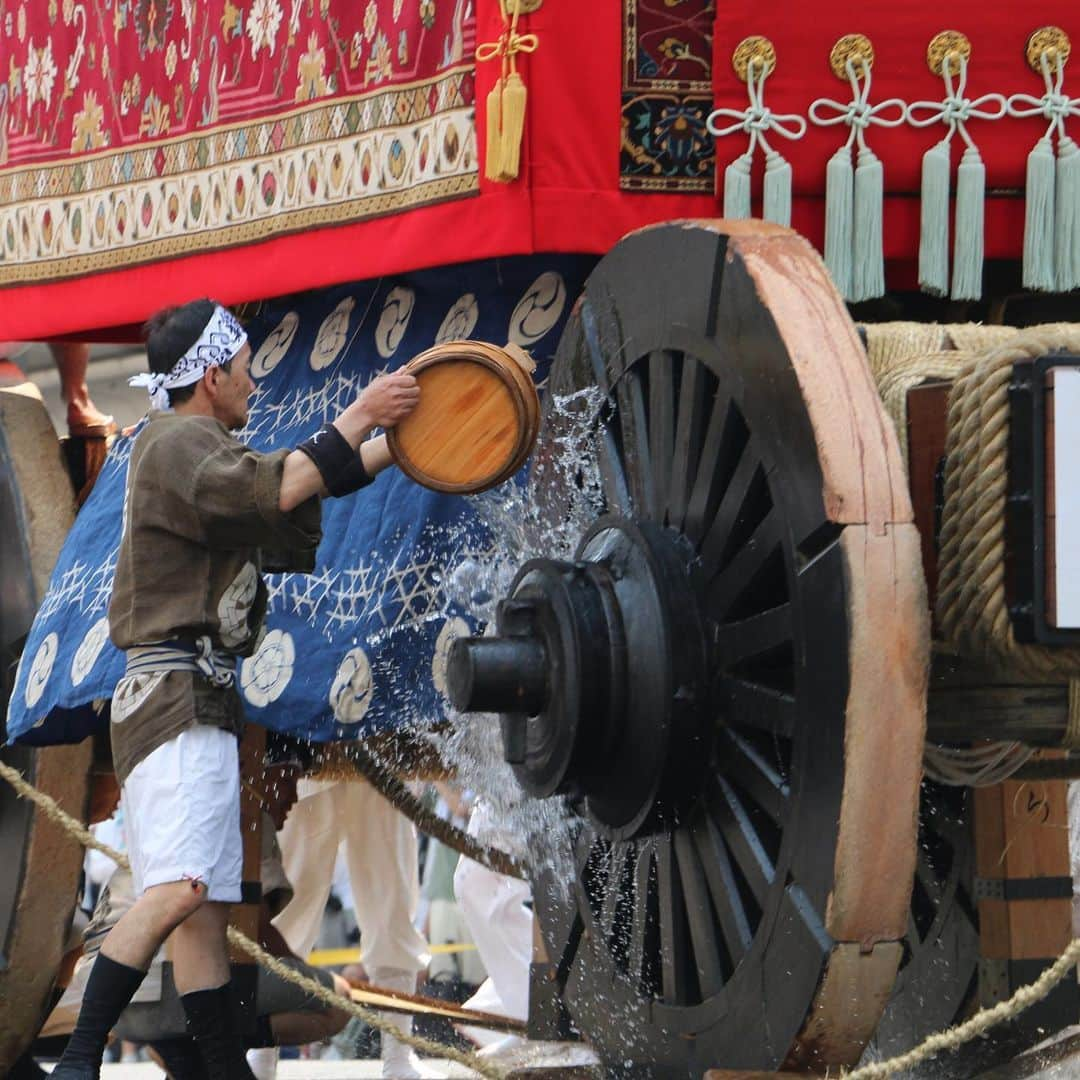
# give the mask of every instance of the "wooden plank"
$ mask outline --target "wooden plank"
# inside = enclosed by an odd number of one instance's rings
[[[915,523],[920,535],[922,560],[931,611],[934,606],[938,580],[938,554],[937,545],[938,493],[937,472],[945,453],[947,426],[948,394],[952,384],[935,380],[914,388],[907,395],[907,428],[909,480]]]
[[[352,980],[350,994],[352,1000],[363,1006],[381,1011],[413,1015],[424,1015],[444,1018],[456,1023],[466,1024],[525,1036],[527,1032],[527,1022],[500,1015],[463,1008],[439,999],[384,989],[371,984]]]
[[[1040,879],[1071,879],[1065,781],[1014,781],[974,791],[976,876],[990,882],[1027,882],[1027,888],[1038,888]],[[1046,960],[1048,966],[1071,941],[1071,899],[1003,899],[983,898],[978,901],[982,957],[993,960]]]

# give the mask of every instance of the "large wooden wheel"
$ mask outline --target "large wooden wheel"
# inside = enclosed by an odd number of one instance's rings
[[[33,1038],[44,1015],[72,917],[82,861],[82,848],[15,795],[8,784],[0,779],[0,933],[0,1076],[5,1074]],[[21,646],[74,513],[74,499],[53,428],[39,399],[4,390],[0,395],[0,650],[3,676],[0,685],[0,716],[5,714]],[[57,799],[69,813],[85,815],[91,747],[88,742],[76,747],[3,748],[2,760],[19,768],[34,785]]]
[[[589,481],[564,455],[583,426],[591,433],[604,516],[586,529],[574,563],[535,562],[522,569],[495,643],[462,643],[451,657],[452,693],[483,708],[502,707],[508,754],[529,791],[578,796],[574,887],[546,876],[536,883],[535,902],[544,941],[574,1021],[608,1061],[648,1065],[658,1075],[700,1074],[706,1067],[795,1068],[855,1062],[879,1020],[902,956],[915,858],[929,631],[918,544],[895,438],[877,398],[856,333],[816,253],[791,231],[762,223],[686,222],[644,230],[625,239],[598,265],[567,327],[551,376],[531,494],[553,528],[575,519],[569,492]],[[499,649],[519,649],[510,703],[498,706]]]

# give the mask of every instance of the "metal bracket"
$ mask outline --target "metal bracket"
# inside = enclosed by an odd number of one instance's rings
[[[975,877],[973,891],[975,900],[1030,901],[1061,899],[1071,899],[1073,895],[1073,882],[1071,877],[1052,876],[1032,878],[991,878]]]

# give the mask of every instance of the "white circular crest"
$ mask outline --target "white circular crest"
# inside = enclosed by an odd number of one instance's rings
[[[310,364],[313,370],[318,371],[327,367],[335,360],[346,344],[350,315],[356,304],[355,298],[346,296],[320,326],[310,358]]]
[[[403,339],[415,305],[415,294],[412,289],[402,286],[396,286],[390,292],[387,297],[375,331],[375,342],[377,350],[384,359],[393,355]]]
[[[477,323],[479,314],[476,296],[470,292],[460,297],[447,313],[435,337],[435,345],[449,341],[469,338]]]
[[[219,631],[222,644],[227,648],[234,648],[240,646],[248,639],[250,632],[248,617],[257,592],[258,578],[257,570],[251,562],[247,562],[223,593],[218,605]]]
[[[364,718],[371,704],[374,686],[370,662],[364,650],[358,646],[345,654],[336,672],[329,695],[329,701],[335,717],[342,724],[357,724]]]
[[[288,351],[295,337],[299,323],[298,312],[289,311],[282,319],[278,326],[267,335],[252,360],[249,369],[252,377],[258,379],[270,373],[278,364]]]
[[[108,617],[102,617],[90,627],[76,652],[71,665],[71,680],[74,687],[82,683],[93,668],[99,657],[108,638]]]
[[[52,671],[58,651],[59,640],[57,633],[53,632],[45,637],[39,646],[27,675],[24,697],[28,707],[33,707],[41,698]]]
[[[166,677],[167,672],[152,672],[122,678],[115,689],[111,703],[110,718],[112,723],[120,724],[134,714]]]
[[[471,631],[465,620],[460,617],[454,617],[446,622],[440,631],[436,639],[432,663],[432,677],[435,688],[444,696],[447,692],[447,684],[446,677],[449,651],[454,641],[459,638],[469,636]]]
[[[256,653],[244,661],[241,668],[241,688],[248,701],[255,707],[264,707],[279,698],[292,678],[295,660],[295,648],[292,636],[286,631],[275,629],[267,633]]]
[[[567,297],[566,289],[562,276],[556,272],[549,271],[541,274],[527,290],[511,315],[508,337],[509,341],[523,347],[533,344],[542,338],[555,326],[563,312]]]

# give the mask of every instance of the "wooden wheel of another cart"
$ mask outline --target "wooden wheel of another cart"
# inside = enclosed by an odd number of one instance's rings
[[[768,1069],[850,1064],[858,1059],[889,997],[903,949],[915,861],[929,632],[919,547],[895,436],[877,397],[856,332],[817,254],[796,233],[767,223],[676,222],[631,234],[599,263],[566,329],[552,373],[530,491],[550,523],[565,528],[569,504],[565,450],[582,424],[591,430],[605,520],[623,520],[693,551],[692,569],[708,653],[707,692],[693,699],[680,689],[651,722],[659,752],[672,762],[656,790],[695,786],[645,831],[606,827],[603,815],[633,779],[617,762],[580,805],[572,888],[547,876],[535,883],[535,903],[546,948],[571,1017],[607,1061],[647,1063],[658,1076],[697,1075],[710,1066]],[[674,751],[691,729],[704,769]]]
[[[83,856],[82,848],[0,780],[0,935],[0,1076],[7,1072],[35,1035],[47,1009],[74,911]],[[5,716],[20,649],[74,514],[74,497],[54,431],[40,399],[0,390],[0,644],[2,676],[0,702]],[[58,800],[64,809],[85,821],[91,748],[88,740],[81,745],[38,748],[18,746],[0,749],[3,761],[18,768],[33,785]]]

